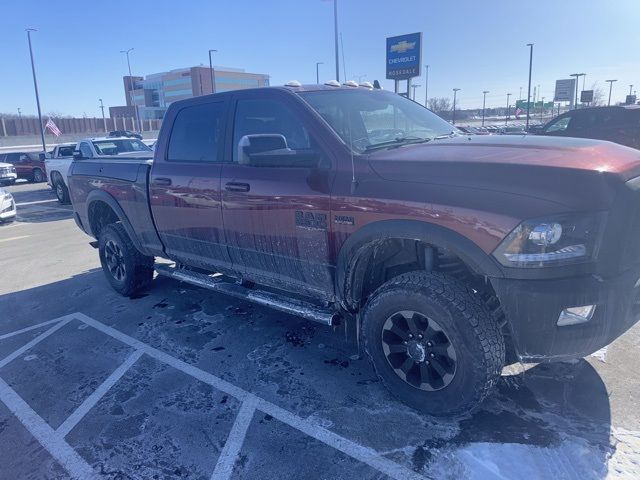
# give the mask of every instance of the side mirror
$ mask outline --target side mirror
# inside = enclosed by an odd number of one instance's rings
[[[84,158],[79,150],[74,150],[73,153],[73,159],[76,160],[80,160]]]
[[[238,156],[239,164],[260,167],[284,167],[313,168],[318,166],[320,162],[320,157],[316,152],[310,151],[298,151],[290,149],[287,144],[286,139],[282,134],[257,134],[244,136],[240,140],[238,146]]]
[[[273,151],[288,149],[286,138],[280,134],[256,134],[252,135],[246,135],[241,138],[238,144],[238,160],[240,165],[247,165],[251,164],[250,157],[255,154]]]

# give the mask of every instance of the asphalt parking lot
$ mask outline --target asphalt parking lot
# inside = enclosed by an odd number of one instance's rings
[[[70,207],[60,206],[46,185],[19,184],[9,188],[18,204],[18,220],[0,228],[0,478],[40,479],[75,478],[365,479],[452,478],[640,478],[640,359],[640,324],[594,356],[576,362],[541,365],[515,365],[505,371],[496,394],[471,416],[442,420],[421,415],[393,399],[381,386],[348,331],[317,326],[304,320],[159,277],[137,299],[122,298],[110,289],[100,269],[97,254],[72,220]]]

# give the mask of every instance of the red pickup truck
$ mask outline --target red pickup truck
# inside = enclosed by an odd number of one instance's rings
[[[165,117],[152,161],[129,158],[75,159],[69,173],[69,188],[78,226],[94,238],[106,277],[116,291],[128,296],[151,283],[155,270],[176,279],[266,305],[322,323],[354,322],[368,357],[388,389],[411,406],[434,415],[458,414],[476,407],[493,388],[505,362],[505,350],[523,361],[538,362],[586,356],[611,342],[634,324],[638,315],[640,275],[640,152],[608,142],[528,136],[459,136],[450,125],[420,105],[390,92],[355,86],[333,84],[263,88],[209,95],[172,103]],[[155,265],[154,257],[170,258],[176,266]]]

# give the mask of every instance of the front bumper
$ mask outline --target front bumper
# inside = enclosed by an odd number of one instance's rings
[[[0,199],[0,221],[3,221],[11,219],[15,217],[17,213],[14,199],[12,197],[8,199]]]
[[[492,277],[491,282],[500,301],[510,327],[515,349],[519,357],[524,361],[540,362],[584,357],[607,345],[621,335],[640,319],[640,287],[636,286],[640,278],[640,265],[620,275],[605,279],[593,275],[560,279],[534,280],[520,280]],[[597,304],[592,318],[586,323],[557,327],[558,317],[565,308]]]
[[[0,173],[0,183],[3,182],[12,182],[16,180],[17,178],[17,174],[12,172],[13,173]]]

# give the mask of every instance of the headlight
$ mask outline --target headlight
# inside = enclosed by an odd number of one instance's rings
[[[600,244],[606,218],[606,213],[558,215],[541,219],[527,220],[523,222],[510,233],[495,250],[493,254],[502,265],[510,267],[523,267],[528,268],[552,266],[570,263],[580,263],[587,262],[596,258]]]

